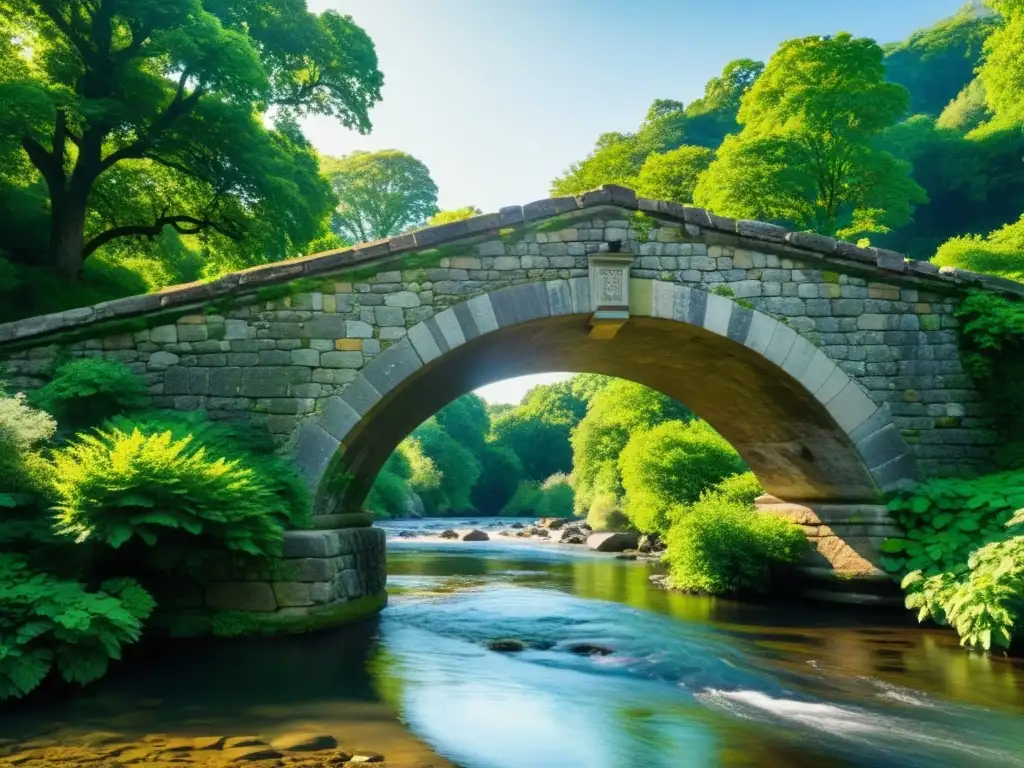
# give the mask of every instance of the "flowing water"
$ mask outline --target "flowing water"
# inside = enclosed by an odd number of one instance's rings
[[[304,637],[168,645],[124,663],[106,681],[61,704],[38,704],[0,712],[0,735],[24,735],[46,723],[53,734],[98,732],[187,734],[262,733],[313,729],[386,754],[388,765],[478,768],[569,768],[715,766],[1024,767],[1024,664],[965,653],[949,632],[919,628],[908,614],[804,604],[747,604],[667,592],[649,584],[652,567],[572,547],[494,536],[510,520],[400,521],[384,524],[389,534],[389,606],[376,622]],[[405,528],[425,535],[449,527],[491,530],[490,542],[454,542],[394,536]],[[528,647],[517,654],[487,650],[488,641],[516,638]],[[579,654],[582,645],[602,652]]]

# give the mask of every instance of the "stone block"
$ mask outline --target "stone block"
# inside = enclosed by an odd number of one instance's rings
[[[406,334],[406,329],[403,327],[385,327],[380,329],[379,335],[380,341],[394,341],[403,338]]]
[[[320,366],[320,360],[321,352],[314,349],[299,348],[291,351],[291,365],[304,366],[315,368]]]
[[[219,610],[234,610],[258,612],[271,612],[276,610],[278,606],[272,589],[269,583],[263,582],[215,582],[208,585],[206,593],[206,605]]]
[[[345,322],[343,336],[350,338],[356,338],[361,339],[372,338],[373,334],[373,327],[368,323],[361,320],[349,320]]]
[[[713,294],[708,294],[707,299],[705,315],[702,322],[703,327],[721,336],[728,336],[729,322],[734,304],[730,299]]]
[[[767,348],[763,354],[766,359],[780,366],[789,354],[797,340],[798,336],[795,331],[783,324],[779,323],[776,328],[771,340]]]
[[[176,366],[167,369],[164,373],[164,394],[168,395],[189,394],[190,390],[189,381],[189,369],[184,367]]]
[[[500,240],[491,240],[476,245],[476,251],[479,257],[505,257],[505,248],[504,243]],[[463,267],[466,268],[473,268],[471,267]]]
[[[362,351],[332,351],[320,353],[320,366],[324,368],[351,368],[353,369],[362,367],[364,360]]]
[[[286,531],[282,543],[282,557],[288,560],[295,558],[331,558],[343,554],[338,532],[334,531]]]
[[[409,339],[403,339],[389,348],[365,366],[362,377],[378,392],[383,395],[388,393],[404,380],[422,367],[422,362]]]
[[[378,326],[385,327],[404,326],[405,323],[404,314],[401,308],[397,307],[391,307],[379,306],[374,309],[375,322]]]
[[[337,339],[330,348],[322,351],[330,351],[334,350],[341,351],[362,351],[364,340],[360,338]]]
[[[438,314],[428,322],[428,327],[435,327],[441,336],[440,340],[435,336],[436,341],[442,341],[447,348],[443,351],[447,351],[465,343],[466,339],[460,323],[453,309],[450,308]]]
[[[209,395],[209,384],[210,370],[206,368],[193,368],[189,370],[189,380],[190,394],[195,395]]]
[[[387,271],[385,272],[381,272],[376,275],[376,283],[401,283],[401,271]]]
[[[288,560],[286,566],[287,577],[291,580],[299,582],[321,582],[333,580],[337,573],[337,569],[332,559],[324,558],[297,558]]]
[[[164,370],[179,363],[180,359],[178,355],[170,352],[162,351],[158,351],[151,354],[146,367],[150,370]]]
[[[236,353],[230,353],[226,356],[227,366],[253,366],[258,364],[258,354],[254,352],[238,352]]]
[[[273,582],[271,585],[274,597],[279,607],[296,607],[309,606],[313,604],[311,593],[311,584],[306,582]]]
[[[291,355],[289,350],[265,350],[258,353],[258,365],[263,366],[276,366],[289,365],[291,362]]]
[[[364,377],[356,377],[342,395],[344,400],[358,413],[362,416],[369,412],[381,399],[381,394],[374,389],[372,385],[368,383]]]
[[[163,325],[150,329],[150,341],[154,343],[163,344],[173,344],[178,342],[177,326],[172,325]]]
[[[286,397],[289,393],[289,386],[294,383],[308,383],[310,373],[308,368],[288,367],[255,367],[241,369],[242,374],[239,392],[242,396],[251,397]],[[341,353],[322,353],[323,356]]]
[[[441,356],[441,350],[427,326],[423,323],[419,323],[411,328],[407,334],[414,348],[424,363],[427,363]]]
[[[398,291],[398,292],[386,295],[384,301],[385,305],[389,307],[411,308],[420,306],[420,298],[418,294],[410,291]]]
[[[849,381],[845,387],[834,397],[825,404],[826,408],[836,421],[840,428],[849,434],[870,417],[878,407],[853,381]]]
[[[208,379],[209,395],[216,397],[234,397],[240,394],[242,376],[242,369],[234,367],[210,369]]]
[[[335,339],[344,337],[346,333],[346,321],[343,316],[336,314],[325,314],[316,316],[312,319],[302,324],[301,338]]]

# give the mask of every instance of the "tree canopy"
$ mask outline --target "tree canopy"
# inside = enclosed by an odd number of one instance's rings
[[[351,242],[365,242],[385,238],[422,226],[437,213],[437,189],[428,169],[422,162],[408,154],[397,150],[386,150],[373,153],[359,151],[340,158],[324,158],[324,170],[340,200],[331,220],[332,229],[343,238]]]
[[[322,233],[333,201],[330,188],[320,176],[316,157],[297,128],[296,117],[323,114],[363,133],[370,129],[369,109],[379,100],[382,79],[372,41],[350,18],[331,11],[311,13],[303,0],[284,0],[270,4],[231,0],[1,0],[4,39],[0,49],[0,101],[10,106],[0,118],[0,158],[6,160],[0,181],[0,202],[26,215],[25,226],[0,235],[0,247],[18,262],[51,267],[70,279],[80,276],[84,260],[125,239],[155,238],[168,229],[198,238],[205,251],[225,253],[234,265],[278,259],[297,252]],[[274,125],[267,128],[264,117],[274,109]]]
[[[885,232],[910,220],[913,203],[925,201],[923,190],[909,177],[910,165],[875,147],[872,140],[906,111],[909,95],[904,87],[886,81],[881,48],[872,40],[843,34],[832,37],[815,36],[788,41],[780,47],[762,74],[742,99],[738,120],[744,130],[726,138],[714,162],[698,182],[694,202],[727,216],[781,221],[827,234],[850,237],[872,232]]]

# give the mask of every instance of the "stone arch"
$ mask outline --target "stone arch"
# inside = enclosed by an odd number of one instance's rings
[[[293,452],[316,497],[316,514],[357,512],[373,480],[395,445],[420,423],[452,399],[483,384],[522,374],[555,370],[602,373],[632,379],[680,400],[712,425],[735,446],[772,496],[788,502],[812,504],[870,503],[915,475],[914,457],[893,422],[888,405],[878,406],[830,357],[781,321],[718,295],[672,282],[635,278],[630,281],[630,320],[612,340],[596,340],[587,334],[592,307],[587,277],[522,284],[476,296],[410,328],[406,337],[370,361],[343,394],[330,398],[317,414],[298,428]]]

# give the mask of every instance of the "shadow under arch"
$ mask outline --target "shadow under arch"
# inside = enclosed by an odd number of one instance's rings
[[[300,426],[293,450],[315,496],[315,514],[358,512],[374,479],[395,446],[419,424],[456,397],[492,382],[526,374],[555,371],[600,373],[639,382],[681,402],[721,433],[742,455],[769,494],[791,503],[869,503],[915,474],[913,455],[892,422],[887,404],[880,407],[821,350],[780,321],[715,294],[660,280],[631,279],[631,317],[613,339],[599,340],[589,336],[590,296],[586,277],[516,285],[469,299],[410,329],[407,337],[373,359],[341,396],[330,397],[318,413]]]

